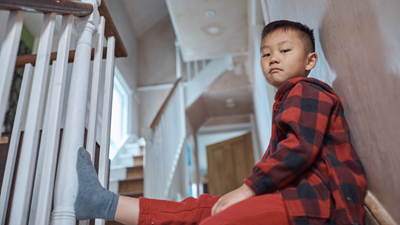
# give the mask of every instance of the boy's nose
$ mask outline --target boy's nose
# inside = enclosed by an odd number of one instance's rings
[[[274,64],[278,64],[279,62],[279,61],[276,57],[272,56],[270,60],[270,65]]]

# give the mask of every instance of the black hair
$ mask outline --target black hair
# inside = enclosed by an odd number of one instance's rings
[[[281,30],[285,31],[290,30],[298,31],[301,39],[302,39],[305,49],[306,52],[315,52],[315,39],[313,34],[313,30],[311,29],[307,26],[298,22],[296,22],[285,20],[279,20],[270,23],[265,26],[262,32],[261,40],[263,40],[265,36],[277,30],[283,29]]]

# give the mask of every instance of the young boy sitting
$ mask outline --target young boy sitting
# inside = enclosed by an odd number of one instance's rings
[[[362,165],[350,141],[349,127],[344,116],[342,103],[333,90],[326,84],[318,80],[306,77],[315,66],[318,58],[315,49],[313,31],[306,26],[299,23],[288,21],[276,21],[266,25],[262,33],[261,58],[262,70],[269,84],[277,88],[273,110],[272,130],[270,144],[261,161],[256,164],[251,175],[244,180],[243,186],[221,197],[204,194],[195,199],[188,198],[181,202],[175,202],[142,198],[137,199],[120,196],[104,189],[98,181],[88,153],[82,147],[78,152],[77,170],[79,181],[79,188],[75,206],[76,218],[81,219],[100,218],[117,221],[126,224],[199,224],[204,225],[213,224],[280,224],[362,224],[364,212],[364,196],[366,189],[366,180]]]

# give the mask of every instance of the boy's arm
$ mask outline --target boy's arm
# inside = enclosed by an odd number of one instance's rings
[[[329,120],[329,116],[333,105],[332,99],[322,92],[306,84],[298,83],[290,92],[280,108],[275,118],[277,125],[286,135],[286,139],[282,140],[276,145],[275,150],[269,157],[256,164],[251,175],[245,179],[245,183],[258,195],[273,192],[287,185],[306,170],[314,161],[319,152]],[[273,137],[270,144],[274,144],[272,140],[277,140],[277,137]]]

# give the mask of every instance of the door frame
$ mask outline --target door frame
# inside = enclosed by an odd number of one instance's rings
[[[196,133],[196,138],[197,140],[199,135],[210,134],[214,134],[230,132],[239,131],[249,131],[251,134],[253,149],[254,162],[256,163],[260,161],[263,154],[264,154],[265,150],[261,150],[260,148],[258,132],[257,131],[254,116],[253,114],[249,114],[250,119],[250,123],[246,123],[230,124],[211,126],[207,127],[201,126]]]

